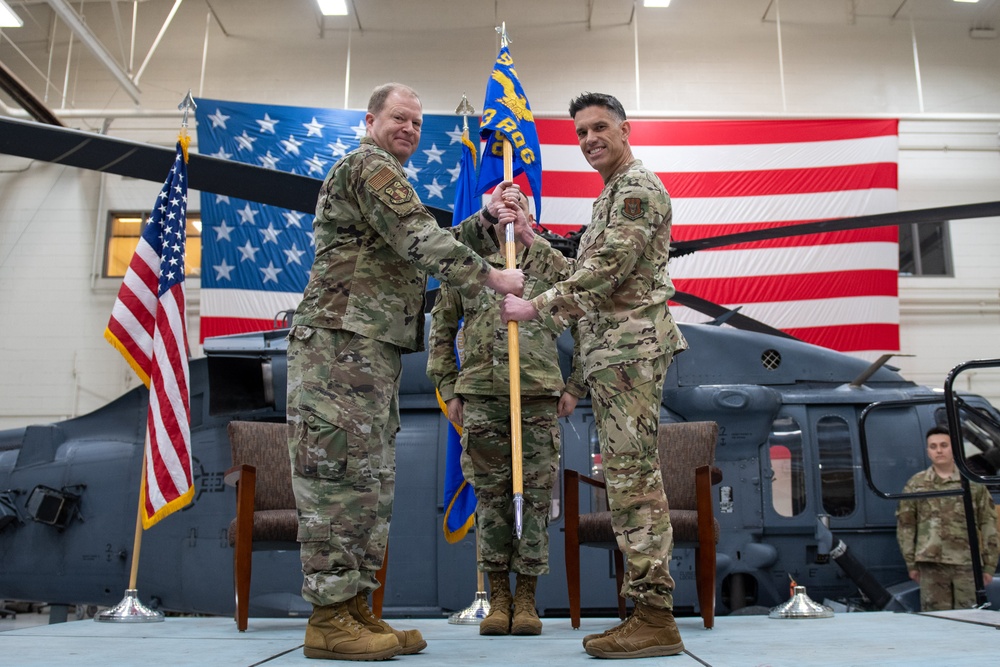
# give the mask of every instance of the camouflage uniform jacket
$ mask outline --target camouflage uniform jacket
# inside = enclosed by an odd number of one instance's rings
[[[687,344],[668,309],[668,300],[675,292],[667,271],[672,214],[669,196],[659,178],[637,159],[611,177],[593,206],[592,220],[582,237],[576,261],[569,260],[553,249],[545,239],[536,236],[522,268],[526,274],[537,275],[555,284],[553,288],[531,300],[543,325],[560,332],[576,319],[585,376],[601,369],[656,357],[686,349]]]
[[[962,495],[913,500],[901,500],[897,512],[897,539],[908,570],[914,570],[919,562],[970,566],[971,562]],[[1000,542],[996,521],[995,506],[987,487],[972,482],[971,486],[976,522],[980,538],[980,551],[984,571],[991,573],[995,570],[1000,553]],[[942,479],[931,467],[911,477],[904,488],[904,493],[960,489],[960,478],[957,471],[948,479]]]
[[[337,161],[321,186],[314,223],[316,254],[306,289],[294,317],[294,324],[349,331],[398,346],[405,351],[422,350],[424,341],[424,295],[427,272],[459,286],[472,297],[480,291],[490,270],[489,264],[456,239],[450,230],[442,229],[421,202],[395,157],[365,137],[358,148]],[[463,222],[460,234],[483,235],[477,215]]]
[[[501,321],[500,310],[501,296],[491,290],[482,290],[476,297],[464,298],[452,288],[443,284],[432,312],[428,348],[427,373],[440,392],[443,400],[448,401],[460,394],[471,395],[508,396],[510,384],[507,325]],[[557,334],[543,327],[538,321],[519,322],[519,359],[521,392],[523,396],[559,396],[564,387],[556,343]],[[586,396],[587,390],[574,362],[574,371],[564,389],[579,398]],[[526,297],[540,294],[549,288],[549,284],[537,278],[526,278],[524,293]],[[459,321],[463,319],[460,350],[461,371],[457,368],[454,342],[459,332]],[[486,258],[495,267],[501,269],[505,266],[504,257],[496,253]]]

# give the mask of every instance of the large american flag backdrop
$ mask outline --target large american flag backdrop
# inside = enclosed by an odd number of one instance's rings
[[[684,240],[810,221],[891,212],[897,209],[898,124],[896,120],[723,120],[681,121],[632,118],[632,152],[659,175],[673,198],[673,239]],[[670,272],[678,289],[729,307],[807,341],[842,351],[864,353],[898,350],[897,230],[893,228],[838,232],[756,242],[701,252],[671,261]],[[201,303],[201,337],[272,328],[275,314],[295,307],[304,288],[313,256],[311,216],[202,192],[203,245]],[[364,135],[364,112],[240,103],[201,99],[197,109],[199,152],[320,178]],[[582,157],[571,119],[536,119],[542,154],[544,214],[541,224],[563,235],[589,222],[592,203],[602,189],[601,179]],[[456,116],[427,114],[419,149],[405,168],[425,204],[449,209],[454,200],[461,153],[461,119]],[[703,322],[709,318],[676,304],[671,308],[680,322]],[[516,178],[528,192],[526,178]]]
[[[278,312],[295,308],[304,290],[314,255],[312,224],[314,216],[202,192],[201,205],[203,247],[201,289],[201,340],[214,335],[271,329]],[[364,111],[266,105],[197,99],[199,153],[323,179],[338,158],[357,147],[365,132]],[[460,170],[462,122],[459,116],[426,114],[419,149],[404,167],[424,204],[448,210],[453,204]],[[478,128],[470,118],[471,133]]]

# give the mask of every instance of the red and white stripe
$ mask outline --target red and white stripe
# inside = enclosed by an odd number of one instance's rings
[[[179,142],[174,167],[163,187],[129,265],[105,332],[105,338],[119,350],[149,390],[143,481],[140,503],[143,526],[148,528],[170,513],[187,505],[194,495],[191,447],[188,350],[185,312],[184,249],[187,182],[184,158]],[[164,289],[160,296],[161,269]]]
[[[167,514],[188,504],[194,493],[192,474],[189,388],[190,380],[186,340],[185,311],[185,283],[182,281],[172,286],[159,300],[152,346],[153,359],[147,420],[146,477],[143,518],[147,528]]]
[[[630,140],[634,155],[658,174],[670,194],[673,206],[673,240],[680,241],[819,220],[897,211],[898,122],[894,120],[691,121],[633,119]],[[812,343],[857,354],[899,350],[897,231],[896,227],[827,233],[757,242],[699,252],[671,261],[669,270],[677,288],[728,307],[743,306],[740,312]],[[537,123],[544,166],[542,224],[559,233],[570,232],[589,222],[592,202],[602,191],[601,177],[583,159],[571,120],[538,119]],[[705,322],[707,316],[674,304],[671,310],[681,322]],[[526,190],[527,183],[521,176],[517,179]]]

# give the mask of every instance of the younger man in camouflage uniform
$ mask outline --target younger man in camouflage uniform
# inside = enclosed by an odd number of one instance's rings
[[[295,313],[288,346],[288,397],[289,447],[299,524],[304,598],[315,606],[306,629],[304,652],[307,657],[352,660],[377,660],[422,650],[427,645],[417,630],[397,631],[372,615],[367,597],[378,585],[375,575],[383,563],[392,509],[395,473],[395,437],[399,427],[398,393],[402,354],[423,347],[423,301],[427,271],[457,286],[474,297],[485,285],[504,293],[521,293],[524,278],[519,271],[498,271],[437,225],[407,180],[402,166],[418,148],[423,109],[414,90],[400,84],[386,84],[373,91],[366,116],[367,134],[359,147],[334,164],[320,191],[314,223],[316,256],[302,301]],[[460,234],[482,235],[483,229],[476,215],[461,226]]]
[[[561,439],[558,418],[569,415],[587,391],[578,372],[564,388],[556,344],[558,334],[532,321],[519,328],[524,507],[521,539],[515,539],[512,483],[510,373],[506,326],[500,319],[500,295],[484,290],[475,298],[464,297],[455,290],[443,285],[432,312],[427,371],[447,406],[449,419],[462,428],[462,464],[465,478],[475,489],[478,502],[476,515],[480,541],[479,569],[488,574],[492,598],[490,614],[480,623],[481,635],[540,635],[542,625],[535,608],[535,588],[538,576],[548,572],[548,525],[552,490],[558,466]],[[525,282],[525,295],[536,296],[551,287],[547,282],[532,278]],[[504,254],[495,253],[486,258],[493,266],[504,267]],[[516,572],[516,594],[511,598],[509,572]],[[460,337],[460,367],[456,364],[455,338]],[[527,197],[520,195],[520,207],[529,217]],[[459,323],[464,317],[464,325],[459,335]]]
[[[897,511],[897,538],[911,579],[920,583],[921,611],[972,608],[976,602],[976,586],[974,580],[963,497],[958,495],[900,501]],[[928,456],[933,465],[911,477],[904,488],[904,493],[961,489],[960,477],[954,463],[950,433],[946,427],[934,426],[926,435]],[[980,484],[970,483],[980,544],[984,583],[990,584],[1000,556],[1000,538],[998,534],[995,505],[987,488]]]
[[[672,213],[669,197],[658,177],[633,158],[628,141],[631,126],[619,101],[610,95],[585,93],[570,104],[581,150],[591,166],[601,174],[605,188],[593,206],[593,219],[582,237],[576,261],[567,261],[518,216],[515,224],[518,237],[530,249],[522,267],[527,275],[538,275],[558,284],[529,301],[507,295],[503,302],[503,320],[525,321],[537,318],[549,329],[558,332],[577,320],[582,359],[597,424],[613,526],[620,549],[627,559],[622,594],[634,600],[635,612],[628,620],[607,632],[584,638],[586,653],[603,658],[632,658],[672,655],[684,650],[672,613],[673,581],[668,570],[673,544],[668,508],[658,462],[657,437],[663,382],[673,354],[687,347],[667,307],[668,299],[675,293],[667,272]]]

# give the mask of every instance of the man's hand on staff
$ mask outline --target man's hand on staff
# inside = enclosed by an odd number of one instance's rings
[[[493,268],[487,278],[486,286],[501,294],[520,296],[523,292],[524,284],[525,280],[523,272],[519,269],[507,269],[501,270]]]
[[[501,314],[503,322],[516,321],[524,321],[534,319],[538,316],[538,311],[530,302],[511,294],[505,296],[501,306]]]
[[[535,233],[531,221],[519,204],[519,193],[514,196],[514,204],[505,206],[498,212],[498,234],[506,235],[505,227],[510,224],[514,224],[514,232],[515,236],[525,247],[530,248],[533,243],[535,237]],[[510,192],[518,186],[514,185],[506,192]]]

